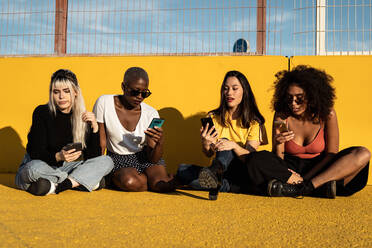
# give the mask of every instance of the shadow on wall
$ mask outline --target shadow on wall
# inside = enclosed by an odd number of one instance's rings
[[[15,173],[22,160],[26,150],[25,149],[22,144],[22,142],[17,132],[11,127],[5,127],[0,130],[0,173]]]
[[[159,112],[160,117],[165,119],[164,126],[163,125],[165,142],[164,149],[164,157],[167,167],[167,172],[174,173],[177,171],[178,165],[182,163],[195,164],[206,166],[209,164],[209,160],[202,152],[200,137],[200,129],[201,125],[200,118],[205,117],[206,113],[201,112],[184,119],[183,115],[175,108],[162,108]]]

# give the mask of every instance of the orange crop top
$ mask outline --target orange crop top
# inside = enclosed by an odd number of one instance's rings
[[[315,138],[312,142],[305,146],[303,146],[299,145],[292,140],[289,141],[285,143],[285,153],[288,154],[292,155],[305,159],[313,158],[319,155],[324,151],[325,147],[324,129],[325,128],[321,127],[317,134]]]

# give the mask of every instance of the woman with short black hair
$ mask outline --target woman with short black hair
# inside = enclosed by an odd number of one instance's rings
[[[115,165],[110,177],[113,184],[117,188],[124,191],[143,191],[150,190],[158,192],[168,192],[173,191],[175,186],[173,178],[169,176],[166,170],[165,162],[162,158],[164,140],[163,129],[160,127],[149,127],[154,118],[160,118],[157,110],[142,101],[151,95],[149,88],[149,78],[147,73],[144,69],[137,67],[130,67],[124,74],[124,78],[121,86],[124,94],[118,95],[104,95],[99,97],[96,102],[94,108],[100,128],[100,142],[103,155],[107,148],[107,154],[111,157]]]

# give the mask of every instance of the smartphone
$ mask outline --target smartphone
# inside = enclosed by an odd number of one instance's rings
[[[289,132],[289,130],[285,122],[281,121],[274,121],[275,126],[276,126],[275,128],[279,129],[280,133]]]
[[[206,118],[201,118],[201,122],[204,129],[206,126],[208,122],[209,125],[208,130],[210,130],[214,125],[213,121],[211,117],[204,117]]]
[[[163,124],[165,120],[161,118],[153,118],[148,128],[161,127]]]
[[[82,143],[78,142],[79,143],[70,143],[64,146],[63,149],[63,150],[67,151],[73,149],[75,149],[75,151],[82,151]]]

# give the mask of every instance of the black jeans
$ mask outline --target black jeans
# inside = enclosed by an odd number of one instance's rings
[[[266,195],[266,190],[268,182],[273,179],[277,179],[283,182],[287,182],[292,173],[287,169],[292,169],[301,175],[305,175],[310,170],[320,161],[322,160],[324,155],[320,155],[314,158],[308,159],[303,159],[295,156],[285,155],[283,160],[273,153],[266,151],[262,151],[248,154],[246,164],[250,186],[250,190],[254,193]],[[357,192],[364,188],[368,180],[368,176],[369,162],[345,187],[343,184],[343,180],[337,183],[337,195],[348,196]],[[318,174],[327,169],[337,160],[351,152],[356,147],[350,147],[339,152],[335,156]]]

